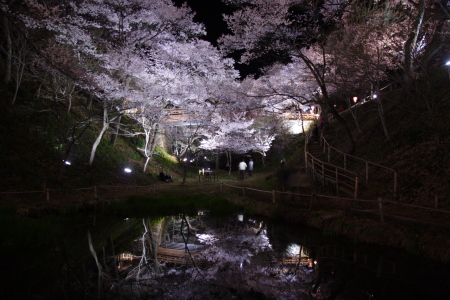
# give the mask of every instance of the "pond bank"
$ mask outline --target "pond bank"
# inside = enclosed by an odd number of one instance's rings
[[[290,207],[286,207],[273,203],[260,202],[250,198],[227,195],[228,200],[235,204],[242,205],[251,213],[290,223],[304,225],[321,230],[324,235],[341,235],[356,241],[363,243],[389,246],[406,250],[409,253],[419,256],[424,256],[433,260],[444,263],[450,263],[450,235],[447,230],[440,228],[432,228],[420,226],[408,225],[393,221],[386,221],[383,223],[374,220],[363,218],[358,218],[350,214],[344,209],[336,209],[332,211],[326,211],[318,210],[308,211]]]
[[[407,224],[392,220],[387,220],[383,223],[369,218],[355,216],[346,209],[322,210],[316,210],[310,211],[284,206],[277,204],[258,201],[252,198],[233,195],[226,195],[227,199],[233,203],[244,206],[248,212],[277,220],[281,220],[295,224],[305,225],[320,230],[326,235],[341,235],[356,241],[364,243],[397,247],[415,255],[422,255],[433,260],[444,263],[450,263],[450,232],[444,228],[428,227],[417,224]],[[98,201],[88,199],[71,203],[43,203],[39,205],[20,205],[16,211],[20,216],[34,217],[48,213],[72,213],[80,211],[94,211],[100,206],[107,205],[112,202],[125,200],[128,196],[117,194],[109,195]],[[185,193],[219,194],[218,190],[214,191],[202,185],[190,186],[171,185],[171,194],[176,190]]]

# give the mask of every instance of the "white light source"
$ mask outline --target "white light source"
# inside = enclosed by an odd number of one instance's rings
[[[358,97],[353,97],[353,101],[355,104],[358,100]]]
[[[374,99],[376,99],[377,98],[377,94],[373,94],[372,97]]]
[[[183,161],[187,161],[187,158],[184,158]]]
[[[124,168],[124,172],[129,173],[133,172],[132,171],[130,168]]]
[[[68,161],[65,161],[63,162],[67,165],[71,165],[72,164]]]

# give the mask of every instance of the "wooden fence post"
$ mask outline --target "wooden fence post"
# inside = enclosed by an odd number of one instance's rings
[[[311,196],[309,210],[311,211],[314,198],[315,198],[315,193],[313,192]]]
[[[369,181],[369,163],[370,162],[366,161],[366,183],[370,182]]]
[[[357,199],[358,193],[358,184],[359,182],[358,177],[355,177],[355,186],[354,199]]]
[[[306,145],[305,148],[305,164],[307,170],[308,168],[308,153],[306,149]]]
[[[272,199],[273,203],[276,203],[276,193],[274,189],[272,192]]]
[[[394,171],[394,201],[396,201],[397,195],[397,173],[398,172]]]
[[[339,173],[338,168],[335,169],[335,173],[336,189],[336,195],[339,196]]]
[[[382,198],[378,198],[378,204],[379,208],[380,220],[381,223],[384,223],[383,205],[382,202],[383,204],[383,200]]]
[[[378,278],[380,278],[382,269],[383,261],[383,256],[380,256],[378,262],[376,276]]]
[[[328,146],[328,163],[330,163],[330,152],[331,148],[332,147]]]
[[[315,172],[315,165],[314,158],[312,158],[312,168],[313,180],[315,181],[316,176],[314,175],[316,175]]]
[[[323,175],[322,183],[324,187],[325,185],[325,167],[323,163],[322,164],[322,177]]]

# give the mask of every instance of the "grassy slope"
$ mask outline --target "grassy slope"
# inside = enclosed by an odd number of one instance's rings
[[[54,107],[52,103],[37,100],[32,97],[20,97],[16,106],[12,107],[7,106],[1,120],[0,135],[2,142],[0,146],[0,175],[2,179],[0,186],[0,191],[30,191],[42,189],[44,182],[51,188],[67,188],[88,187],[94,185],[117,184],[143,184],[154,181],[162,165],[173,174],[177,169],[175,160],[165,155],[162,151],[158,151],[149,165],[146,174],[142,173],[144,160],[136,149],[142,143],[142,139],[136,137],[132,138],[119,137],[113,147],[109,142],[110,138],[109,133],[105,135],[97,150],[92,169],[87,166],[92,145],[100,129],[96,124],[89,127],[82,137],[72,148],[69,158],[72,164],[65,167],[62,163],[64,151],[64,138],[72,127],[85,117],[88,112],[84,108],[81,101],[74,104],[74,108],[70,115],[64,112],[64,106]],[[132,167],[134,173],[126,175],[123,171],[123,167]],[[123,123],[131,124],[128,119],[122,118]],[[2,90],[6,95],[8,91]]]

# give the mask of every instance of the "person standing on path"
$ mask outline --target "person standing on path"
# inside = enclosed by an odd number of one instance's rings
[[[243,180],[244,178],[244,171],[246,170],[247,166],[247,164],[246,164],[244,159],[242,159],[242,160],[239,164],[239,179]]]
[[[251,157],[248,164],[248,173],[250,178],[252,175],[253,167],[254,163]]]
[[[319,130],[316,124],[314,124],[313,133],[313,137],[315,142],[318,142],[319,132]]]

